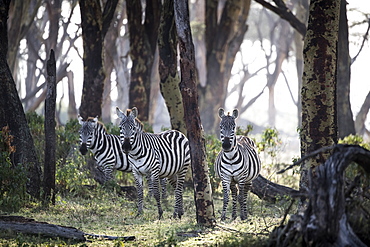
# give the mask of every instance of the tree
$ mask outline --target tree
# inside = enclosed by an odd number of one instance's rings
[[[54,52],[55,51],[51,50],[49,59],[47,62],[47,95],[45,101],[45,120],[44,124],[45,136],[45,148],[44,171],[43,181],[44,195],[44,199],[46,203],[51,199],[51,203],[55,204],[55,183],[56,161],[56,135],[55,130],[56,124],[55,120],[56,98],[56,65]]]
[[[197,83],[195,63],[194,48],[189,20],[189,16],[188,1],[179,0],[175,0],[174,3],[176,29],[179,41],[181,78],[180,87],[183,99],[185,119],[187,130],[187,135],[189,140],[191,153],[193,181],[194,187],[194,193],[196,208],[197,223],[209,226],[214,225],[215,221],[214,209],[212,197],[212,191],[210,183],[205,155],[205,140],[200,118],[198,103]]]
[[[103,67],[103,42],[116,8],[118,0],[111,1],[107,1],[103,12],[99,1],[97,0],[92,1],[80,0],[81,20],[83,42],[84,54],[83,60],[84,66],[84,82],[81,102],[80,111],[80,115],[85,119],[91,116],[102,116],[102,105],[105,75]]]
[[[16,148],[16,151],[12,159],[12,163],[16,165],[20,164],[24,166],[28,177],[27,189],[30,194],[35,197],[39,197],[40,193],[41,178],[40,180],[41,170],[36,155],[36,153],[33,141],[26,119],[21,102],[16,89],[16,86],[6,59],[8,46],[7,27],[7,22],[10,0],[0,1],[0,90],[3,94],[0,98],[0,127],[9,126],[10,134],[14,136],[13,144]]]
[[[351,61],[349,53],[348,26],[347,15],[347,11],[346,7],[347,3],[346,0],[341,0],[340,3],[339,32],[338,37],[338,50],[337,85],[337,96],[338,132],[338,137],[343,138],[351,134],[355,134],[355,127],[351,108],[350,99],[350,69]]]
[[[160,19],[161,1],[157,0],[150,0],[146,1],[145,16],[145,20],[142,21],[143,12],[141,2],[140,0],[135,0],[131,1],[126,1],[128,24],[130,37],[130,55],[132,62],[129,95],[129,107],[131,108],[135,106],[139,109],[139,118],[143,121],[149,121],[149,104],[150,98],[151,76],[155,53],[157,44],[158,28]]]
[[[218,0],[206,0],[205,23],[206,28],[205,32],[206,52],[206,84],[204,88],[200,88],[200,102],[202,122],[205,130],[210,133],[215,133],[217,124],[215,113],[220,107],[224,105],[227,93],[227,86],[230,76],[232,66],[234,62],[236,53],[238,52],[248,27],[246,23],[250,7],[251,0],[244,1],[238,0],[225,1],[220,19],[218,19]]]
[[[306,32],[304,47],[304,66],[302,92],[302,126],[300,131],[301,147],[301,155],[303,157],[322,147],[330,146],[336,143],[338,139],[337,132],[337,113],[336,94],[337,82],[336,78],[337,68],[337,50],[340,2],[336,0],[314,0],[310,2],[310,10],[307,33]],[[319,157],[308,159],[301,167],[301,171],[300,188],[303,190],[307,189],[309,169],[317,167],[320,164],[324,163],[329,156],[331,152],[324,152]]]
[[[184,120],[184,109],[179,85],[180,81],[177,68],[177,41],[173,7],[173,0],[167,0],[163,4],[161,19],[159,29],[158,45],[159,53],[159,63],[160,85],[160,90],[166,104],[170,117],[171,125],[171,129],[176,129],[186,134],[186,128]]]

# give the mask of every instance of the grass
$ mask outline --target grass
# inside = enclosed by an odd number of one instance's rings
[[[86,243],[75,243],[69,240],[47,238],[40,236],[29,236],[8,232],[0,232],[0,246],[7,246],[130,246],[263,246],[268,242],[269,234],[282,220],[289,202],[279,202],[275,204],[266,203],[251,193],[248,198],[248,209],[249,215],[248,220],[242,222],[239,218],[234,221],[228,220],[224,222],[219,221],[222,204],[222,198],[217,192],[214,196],[214,202],[217,225],[211,229],[197,225],[196,220],[195,208],[193,200],[193,192],[190,188],[185,190],[184,199],[185,214],[181,220],[172,219],[173,205],[173,192],[163,204],[164,213],[162,220],[158,220],[157,208],[154,203],[155,199],[146,197],[144,213],[136,218],[136,201],[130,201],[113,191],[99,187],[86,192],[83,197],[71,194],[57,197],[56,204],[48,207],[43,207],[36,204],[30,204],[16,214],[19,215],[54,224],[75,227],[87,233],[100,235],[119,236],[135,236],[136,241],[109,240],[89,238]],[[228,212],[228,216],[231,216],[231,207]]]

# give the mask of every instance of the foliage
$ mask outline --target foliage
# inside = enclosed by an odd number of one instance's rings
[[[21,164],[12,164],[11,159],[12,154],[15,152],[15,147],[11,145],[13,137],[10,133],[8,126],[4,126],[0,132],[0,210],[6,212],[13,212],[18,211],[21,207],[25,205],[26,200],[26,185],[27,179],[26,172]]]
[[[242,126],[237,126],[236,131],[236,133],[237,135],[248,136],[249,134],[253,129],[253,125],[248,124],[246,128],[240,127]]]
[[[262,139],[258,144],[257,146],[260,152],[264,151],[265,152],[273,158],[277,156],[277,153],[282,142],[279,136],[279,133],[276,128],[267,128],[263,131],[262,135]]]
[[[220,179],[216,177],[216,175],[214,169],[214,164],[219,153],[221,149],[221,142],[219,139],[212,135],[207,135],[206,138],[206,145],[207,155],[206,159],[209,169],[210,179],[211,185],[213,189],[214,192],[220,192],[223,190],[222,189],[219,185]]]
[[[362,136],[357,135],[353,135],[351,134],[338,141],[339,144],[343,144],[358,145],[369,150],[370,150],[370,143],[368,143],[364,142],[364,140]]]

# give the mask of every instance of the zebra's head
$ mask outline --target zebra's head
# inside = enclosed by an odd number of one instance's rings
[[[122,112],[118,107],[116,107],[116,111],[119,118],[121,118],[120,127],[120,138],[122,146],[123,152],[127,153],[132,150],[132,146],[136,137],[137,132],[140,131],[140,128],[138,120],[136,118],[138,114],[138,111],[136,107],[134,107],[130,110],[129,108],[126,113]]]
[[[81,125],[79,132],[80,138],[79,136],[80,142],[80,147],[79,149],[82,155],[85,155],[90,147],[91,147],[91,143],[93,138],[95,128],[96,128],[98,120],[98,116],[94,118],[90,117],[85,121],[83,121],[83,119],[79,114],[78,119],[78,120]]]
[[[234,109],[231,116],[229,112],[225,115],[224,109],[220,108],[218,113],[220,118],[221,118],[220,127],[220,137],[222,144],[222,148],[226,151],[230,151],[236,144],[236,138],[235,134],[236,126],[235,120],[238,116],[238,109]]]

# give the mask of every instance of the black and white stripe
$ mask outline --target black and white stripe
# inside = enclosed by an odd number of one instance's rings
[[[95,118],[90,117],[85,121],[83,121],[82,117],[78,115],[78,119],[81,126],[79,131],[80,137],[80,150],[81,154],[85,155],[89,148],[94,155],[94,159],[96,160],[98,169],[104,173],[104,183],[112,179],[114,169],[124,172],[132,172],[132,167],[129,162],[127,154],[123,152],[119,136],[107,133],[106,129],[103,123],[99,122],[97,117]],[[162,195],[163,199],[167,197],[167,192],[166,187],[167,183],[166,179],[161,179]],[[152,185],[150,175],[149,173],[147,176],[148,185],[150,193],[152,193]]]
[[[104,183],[105,182],[113,178],[113,168],[123,172],[131,172],[132,168],[128,161],[127,155],[122,151],[120,140],[119,136],[110,134],[108,134],[104,125],[100,122],[99,122],[97,117],[93,118],[89,117],[85,122],[80,115],[78,118],[81,127],[79,131],[80,137],[80,149],[81,154],[85,155],[89,149],[91,150],[97,163],[98,168],[104,173],[105,177]]]
[[[174,218],[183,216],[183,201],[182,197],[183,191],[183,185],[187,170],[191,162],[189,145],[188,140],[181,132],[175,130],[171,130],[156,134],[144,132],[142,123],[136,118],[138,113],[137,108],[133,108],[124,113],[117,107],[117,115],[121,118],[120,127],[120,135],[123,151],[129,154],[130,159],[137,188],[138,196],[138,209],[139,215],[143,210],[143,175],[150,174],[152,179],[153,189],[154,196],[157,202],[159,218],[161,218],[163,211],[161,207],[160,198],[158,190],[158,182],[160,178],[168,178],[169,182],[175,189],[175,195]]]
[[[224,198],[223,201],[223,207],[221,216],[221,220],[226,220],[226,212],[229,200],[229,191],[231,190],[233,200],[232,205],[232,219],[237,218],[236,214],[237,200],[239,200],[240,208],[240,216],[242,220],[247,218],[246,198],[251,187],[251,183],[259,174],[261,168],[261,164],[255,143],[248,137],[235,135],[236,125],[235,120],[238,116],[238,111],[236,108],[233,112],[231,116],[229,112],[226,116],[222,107],[219,111],[219,117],[221,118],[220,127],[220,136],[222,144],[222,149],[219,153],[214,165],[215,173],[221,178]]]

